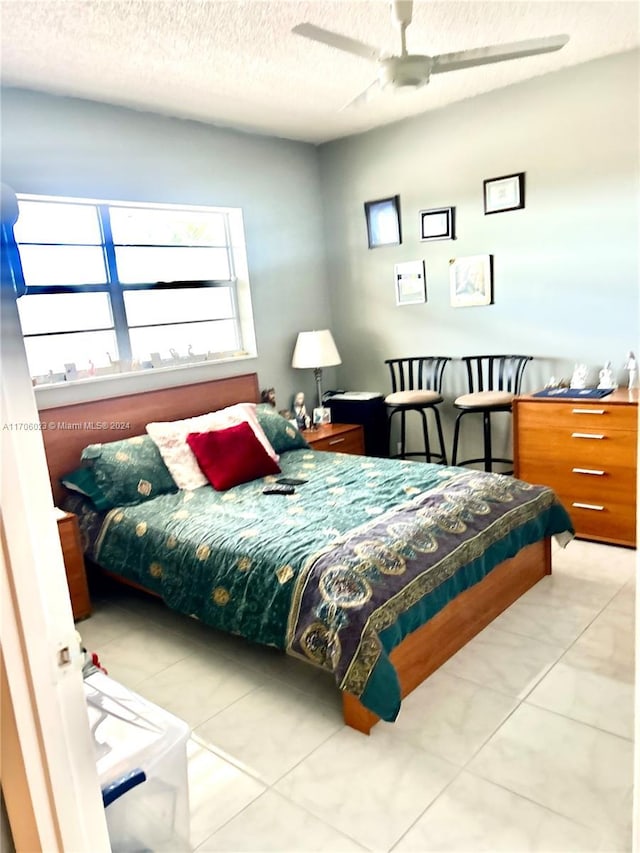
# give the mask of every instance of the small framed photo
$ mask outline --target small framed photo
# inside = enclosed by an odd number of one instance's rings
[[[449,260],[451,306],[456,307],[464,307],[481,306],[493,304],[493,257],[489,255],[476,255]]]
[[[484,180],[483,184],[484,190],[484,215],[524,208],[525,204],[525,173],[517,173],[515,174]]]
[[[394,265],[396,297],[396,306],[406,305],[422,303],[426,303],[426,290],[425,267],[424,259],[420,261],[406,262]]]
[[[391,245],[399,245],[402,241],[401,236],[400,213],[399,194],[388,198],[371,201],[364,203],[369,248]]]
[[[455,207],[447,207],[435,209],[423,210],[419,211],[420,221],[420,237],[421,241],[451,240],[455,239]]]
[[[316,426],[331,423],[331,409],[324,407],[317,407],[313,409],[313,425]]]

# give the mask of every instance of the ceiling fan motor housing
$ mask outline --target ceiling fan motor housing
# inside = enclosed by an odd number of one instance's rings
[[[378,75],[381,87],[404,88],[417,88],[428,83],[432,65],[431,57],[423,55],[407,55],[398,57],[391,57],[379,60]]]

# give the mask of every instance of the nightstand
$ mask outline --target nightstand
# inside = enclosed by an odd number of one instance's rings
[[[337,452],[356,455],[365,455],[364,442],[364,433],[362,425],[356,424],[336,424],[319,425],[316,429],[304,430],[302,434],[313,450]]]
[[[72,605],[74,622],[88,617],[91,613],[91,604],[90,600],[77,516],[73,513],[56,510],[59,537],[63,554],[68,587]]]

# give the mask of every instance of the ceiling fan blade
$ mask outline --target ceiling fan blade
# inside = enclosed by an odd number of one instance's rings
[[[433,57],[432,74],[456,70],[514,59],[551,52],[561,49],[569,40],[569,35],[557,35],[549,37],[533,39],[438,55]]]
[[[380,57],[381,53],[379,49],[367,44],[335,32],[327,30],[307,22],[294,26],[292,32],[307,38],[327,45],[335,48],[370,60],[376,60]]]
[[[381,91],[381,87],[378,79],[375,79],[368,87],[353,99],[343,106],[339,111],[359,107],[370,101],[373,97]]]

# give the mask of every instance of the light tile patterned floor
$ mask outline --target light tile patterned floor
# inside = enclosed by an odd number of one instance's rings
[[[465,647],[407,699],[396,724],[378,724],[369,739],[343,726],[338,694],[331,680],[314,669],[270,649],[256,647],[170,612],[162,603],[117,587],[95,602],[95,615],[77,626],[87,648],[98,653],[111,677],[189,722],[194,732],[189,743],[191,845],[199,851],[292,851],[415,851],[492,851],[557,853],[631,850],[635,552],[576,540],[563,551],[554,546],[554,571]]]

